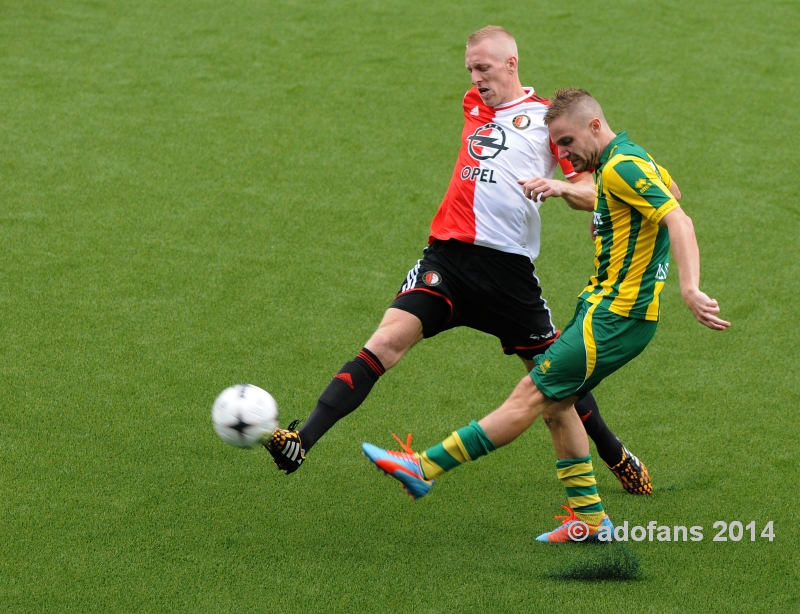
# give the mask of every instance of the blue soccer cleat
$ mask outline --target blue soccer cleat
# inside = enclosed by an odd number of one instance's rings
[[[569,512],[569,516],[555,516],[563,519],[561,526],[551,531],[542,534],[537,537],[535,541],[555,543],[577,542],[598,543],[610,543],[613,539],[613,533],[614,527],[607,515],[604,518],[600,525],[593,527],[580,520],[568,506],[561,506]]]
[[[362,446],[363,454],[382,471],[399,481],[407,494],[416,500],[428,494],[435,481],[425,479],[418,457],[413,453],[386,450],[365,442]]]

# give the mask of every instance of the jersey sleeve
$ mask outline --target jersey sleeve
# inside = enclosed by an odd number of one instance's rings
[[[660,176],[664,184],[668,189],[671,188],[673,181],[671,176],[667,169],[656,163],[658,170]]]
[[[549,138],[549,146],[552,153],[554,157],[557,161],[562,171],[567,179],[571,179],[579,174],[574,169],[571,163],[566,159],[559,159],[558,154],[557,147],[551,138],[547,137]]]
[[[671,178],[664,168],[665,175],[648,161],[638,158],[627,158],[603,170],[603,181],[605,189],[610,193],[612,197],[633,207],[654,224],[658,224],[667,213],[680,206],[678,202],[669,190],[665,180],[671,184]]]

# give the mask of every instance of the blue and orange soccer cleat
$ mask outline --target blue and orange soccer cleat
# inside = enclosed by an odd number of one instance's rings
[[[580,542],[610,543],[613,539],[613,525],[607,515],[599,526],[593,527],[580,520],[568,506],[562,505],[563,508],[569,512],[569,516],[554,516],[563,519],[561,526],[549,532],[537,536],[536,541],[553,543]]]
[[[401,452],[383,449],[366,442],[362,444],[363,454],[383,472],[399,481],[407,494],[416,500],[428,494],[435,481],[425,479],[419,459],[410,447],[410,434],[406,445],[401,440],[395,436],[407,452]]]

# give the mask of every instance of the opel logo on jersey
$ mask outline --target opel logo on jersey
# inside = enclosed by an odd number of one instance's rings
[[[516,129],[520,130],[524,130],[530,126],[531,120],[529,116],[525,114],[517,115],[513,120],[513,125]]]
[[[468,147],[469,153],[475,160],[484,160],[496,158],[503,151],[509,148],[505,146],[506,138],[505,132],[499,125],[492,123],[488,123],[478,128],[472,135],[468,137]]]
[[[424,283],[428,286],[436,286],[440,284],[442,280],[441,276],[438,272],[434,271],[427,271],[422,278]]]

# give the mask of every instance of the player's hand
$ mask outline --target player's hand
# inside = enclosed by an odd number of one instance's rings
[[[518,182],[523,188],[525,197],[535,201],[543,202],[550,197],[561,197],[569,184],[559,180],[535,177],[530,179],[519,179]]]
[[[682,292],[684,302],[699,322],[704,325],[713,330],[724,330],[730,327],[730,323],[716,316],[720,312],[720,308],[716,300],[709,297],[703,292],[696,288],[686,291]]]

